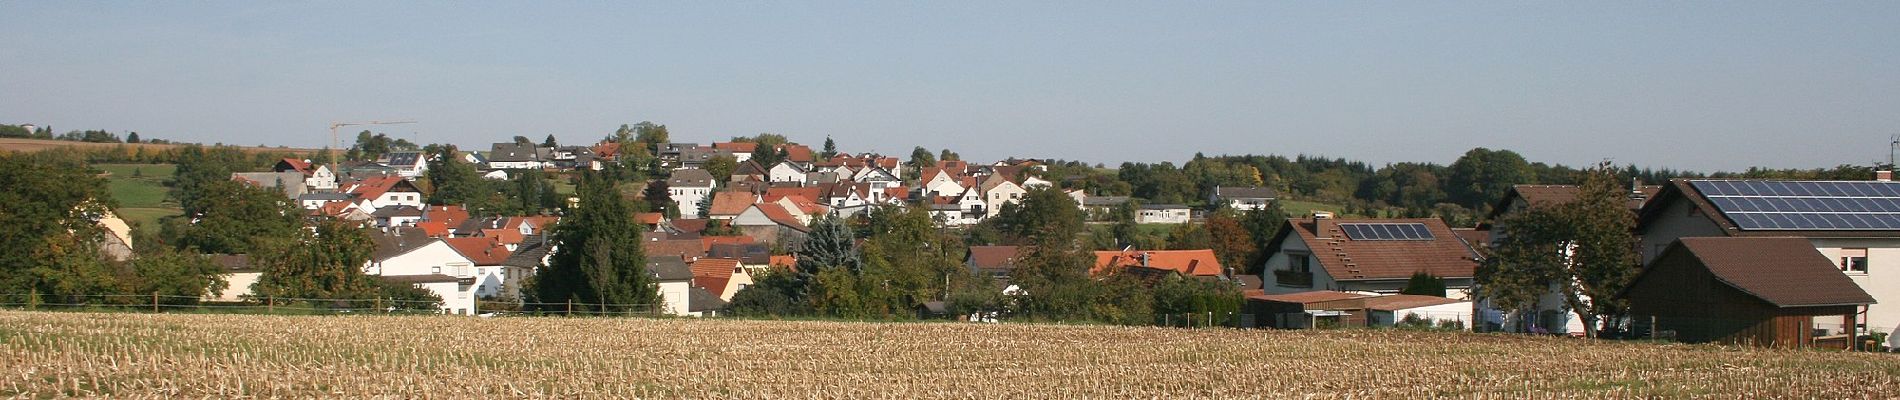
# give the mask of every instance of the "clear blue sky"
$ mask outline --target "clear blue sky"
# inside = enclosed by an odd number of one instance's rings
[[[830,134],[847,150],[907,155],[912,146],[951,147],[968,158],[1051,157],[1099,162],[1184,160],[1194,153],[1322,154],[1375,162],[1450,161],[1471,147],[1509,148],[1534,159],[1576,165],[1609,158],[1625,163],[1703,170],[1772,167],[1821,167],[1885,159],[1887,137],[1900,133],[1900,2],[1634,2],[1628,3],[1236,2],[670,2],[649,4],[538,2],[110,2],[0,1],[0,123],[53,125],[57,130],[98,129],[193,141],[302,146],[324,146],[331,120],[416,119],[423,123],[383,128],[388,133],[469,147],[524,134],[538,140],[550,133],[569,142],[598,139],[621,124],[649,120],[669,125],[677,141],[707,141],[771,131],[814,145]]]

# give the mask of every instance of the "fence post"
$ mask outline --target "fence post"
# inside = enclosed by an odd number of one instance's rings
[[[1649,328],[1652,340],[1655,340],[1659,338],[1657,323],[1657,316],[1653,315],[1650,318],[1650,324]]]
[[[1164,313],[1164,326],[1172,326],[1171,323],[1171,314]]]
[[[573,309],[573,302],[571,297],[566,300],[566,316],[571,317]]]
[[[268,296],[266,297],[267,309],[267,314],[274,313],[274,298]]]
[[[159,307],[159,293],[155,291],[152,295],[152,301],[153,312],[156,313],[160,312]]]

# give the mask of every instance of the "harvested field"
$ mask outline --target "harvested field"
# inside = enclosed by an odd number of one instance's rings
[[[497,318],[425,316],[280,316],[48,313],[0,310],[0,396],[455,398],[523,397],[764,398],[1356,398],[1476,397],[1483,398],[1626,398],[1671,397],[1762,398],[1888,398],[1900,395],[1900,358],[1884,354],[1739,349],[1705,346],[1580,341],[1571,339],[1388,330],[1287,331],[1002,324],[798,322],[719,320]]]

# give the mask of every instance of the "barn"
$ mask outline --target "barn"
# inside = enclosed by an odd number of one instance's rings
[[[1857,317],[1874,299],[1839,270],[1806,239],[1781,237],[1684,237],[1667,248],[1622,292],[1639,332],[1649,329],[1683,342],[1711,342],[1787,348],[1814,347],[1846,347],[1856,332]],[[1816,336],[1817,324],[1847,326],[1846,334],[1836,337]]]

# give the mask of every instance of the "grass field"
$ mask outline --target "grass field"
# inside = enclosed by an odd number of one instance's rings
[[[47,313],[0,310],[0,397],[209,397],[460,398],[464,397],[817,398],[1406,398],[1435,397],[1522,398],[1888,398],[1900,395],[1900,358],[1887,354],[1758,350],[1518,336],[1378,330],[1290,331],[1003,324],[798,322],[715,320],[479,318],[430,316],[270,316]]]
[[[138,225],[142,229],[156,229],[158,220],[163,217],[183,214],[177,203],[167,198],[168,189],[163,183],[172,177],[176,170],[176,164],[95,164],[94,167],[107,172],[108,191],[119,204],[118,214],[123,218]]]

